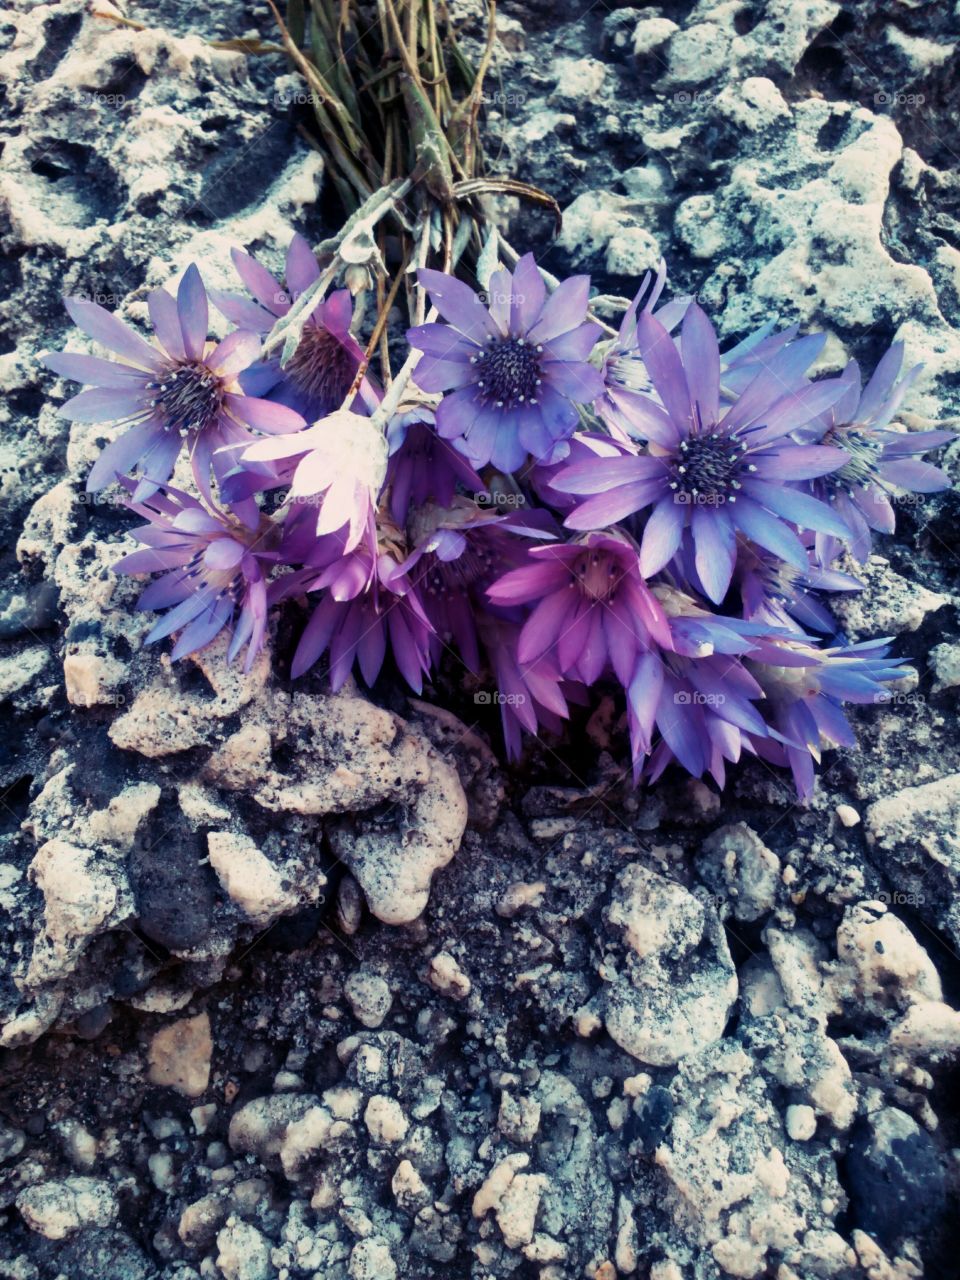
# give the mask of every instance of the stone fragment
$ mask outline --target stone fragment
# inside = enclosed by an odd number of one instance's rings
[[[205,1011],[191,1018],[182,1019],[161,1028],[154,1034],[149,1047],[149,1079],[154,1085],[171,1088],[187,1097],[200,1097],[206,1090],[209,1083],[213,1045],[209,1016]]]
[[[357,1020],[366,1028],[375,1028],[381,1025],[389,1012],[392,1000],[390,990],[383,978],[377,975],[359,970],[350,975],[344,985],[344,994]]]
[[[348,1266],[348,1274],[351,1280],[397,1280],[397,1267],[391,1255],[387,1240],[379,1236],[372,1236],[358,1242],[351,1251]]]
[[[431,958],[427,972],[427,980],[434,989],[454,1000],[463,1000],[469,995],[471,988],[471,981],[463,972],[456,958],[447,951],[440,951]]]
[[[504,1089],[501,1099],[498,1116],[498,1129],[508,1140],[520,1144],[530,1143],[538,1132],[541,1115],[540,1103],[533,1097],[515,1096]]]
[[[398,1102],[386,1095],[374,1095],[368,1102],[364,1112],[364,1122],[373,1141],[379,1145],[393,1145],[403,1140],[409,1128],[409,1122]]]
[[[903,1235],[919,1235],[943,1213],[946,1191],[945,1175],[935,1143],[906,1112],[894,1107],[885,1107],[867,1117],[853,1132],[846,1163],[854,1220],[857,1226],[873,1235],[884,1245],[892,1244]]]
[[[89,939],[98,933],[115,911],[120,901],[116,877],[112,869],[90,850],[76,847],[65,840],[53,839],[42,845],[30,865],[29,874],[44,895],[44,930],[35,943],[27,979],[30,984],[46,982],[68,973]]]
[[[231,1118],[228,1131],[228,1142],[233,1151],[252,1154],[268,1165],[277,1165],[288,1125],[302,1118],[310,1109],[318,1106],[319,1099],[310,1094],[284,1093],[260,1097],[245,1104]]]
[[[527,907],[535,908],[541,905],[547,887],[544,881],[531,882],[533,883],[516,882],[510,885],[496,905],[496,913],[503,918],[511,919]]]
[[[847,908],[837,931],[837,954],[841,966],[836,978],[841,994],[854,1004],[876,1014],[906,1007],[918,1001],[941,1001],[942,987],[938,973],[928,954],[903,922],[880,903],[866,903]]]
[[[669,1066],[720,1038],[738,993],[737,977],[717,914],[678,884],[635,862],[621,872],[607,916],[610,926],[622,932],[625,948],[623,968],[602,990],[597,1000],[608,1033],[624,1050],[641,1061],[657,1066]]]
[[[16,1207],[31,1230],[51,1240],[60,1241],[84,1228],[109,1226],[116,1220],[119,1209],[114,1190],[110,1183],[101,1179],[83,1176],[73,1176],[60,1181],[40,1182],[23,1190],[16,1198]]]
[[[816,1116],[812,1107],[801,1104],[793,1104],[787,1107],[785,1121],[788,1135],[795,1141],[806,1141],[813,1137],[816,1131]]]
[[[399,1207],[406,1212],[411,1213],[415,1212],[430,1202],[431,1198],[430,1192],[416,1168],[409,1160],[403,1160],[398,1164],[391,1181],[391,1189]]]
[[[697,863],[698,872],[723,903],[727,903],[735,918],[747,922],[753,922],[774,909],[780,876],[780,861],[747,824],[741,822],[723,826],[712,833],[703,843],[701,855]]]
[[[228,895],[251,921],[258,924],[266,924],[281,915],[292,912],[305,903],[305,896],[281,874],[281,870],[265,855],[249,837],[226,831],[210,831],[207,836],[210,863]],[[317,890],[326,881],[317,873]]]
[[[252,1224],[241,1221],[230,1221],[217,1235],[217,1266],[226,1280],[271,1280],[277,1274],[271,1260],[271,1249],[269,1240]]]

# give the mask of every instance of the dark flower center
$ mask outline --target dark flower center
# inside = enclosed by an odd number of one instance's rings
[[[716,431],[694,434],[680,443],[674,466],[674,480],[670,487],[695,500],[735,500],[735,492],[741,488],[739,476],[747,446],[734,438]]]
[[[840,448],[849,455],[849,461],[836,471],[823,478],[833,493],[842,490],[848,493],[854,489],[867,486],[876,481],[878,465],[882,459],[883,444],[866,432],[855,429],[838,430],[833,428],[823,439],[824,444]]]
[[[543,347],[526,342],[523,338],[510,337],[491,340],[481,354],[470,359],[477,369],[477,385],[484,399],[498,407],[512,407],[524,403],[537,403],[541,381],[540,361]]]
[[[500,563],[492,548],[478,539],[470,539],[462,555],[451,561],[443,561],[431,553],[431,565],[424,578],[424,587],[427,594],[434,597],[461,596],[473,588],[486,586],[492,581]]]
[[[320,324],[310,323],[304,329],[299,343],[284,372],[304,395],[318,402],[316,411],[322,415],[338,409],[346,396],[357,371],[358,363],[355,357],[336,336]]]
[[[607,601],[614,596],[623,576],[623,570],[611,556],[597,551],[586,551],[571,565],[576,585],[582,594],[592,601]]]
[[[201,432],[215,423],[222,411],[224,391],[223,380],[201,361],[170,362],[158,380],[147,385],[153,396],[149,404],[163,420],[164,429],[185,436],[192,432]]]

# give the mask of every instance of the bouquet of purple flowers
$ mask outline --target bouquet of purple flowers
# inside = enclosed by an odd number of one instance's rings
[[[384,391],[368,369],[369,354],[354,338],[351,290],[333,290],[306,241],[292,238],[282,285],[247,253],[233,254],[243,292],[207,291],[195,265],[184,273],[176,297],[159,289],[147,299],[156,341],[148,342],[96,304],[69,299],[69,314],[84,333],[118,358],[63,352],[46,357],[50,369],[89,386],[62,407],[74,422],[114,424],[86,485],[93,492],[119,481],[145,524],[135,532],[143,547],[119,561],[118,572],[154,575],[138,606],[162,614],[147,641],[175,636],[174,659],[197,650],[228,630],[230,659],[244,651],[248,669],[269,639],[271,609],[296,596],[313,608],[292,660],[293,677],[325,659],[334,689],[355,672],[371,686],[387,662],[415,692],[446,661],[495,686],[508,756],[518,756],[524,735],[555,732],[597,685],[620,690],[636,782],[654,780],[672,763],[723,786],[726,768],[745,752],[791,769],[801,799],[809,799],[822,746],[854,744],[842,704],[881,701],[904,671],[884,641],[844,645],[826,604],[829,593],[861,589],[854,570],[869,554],[872,532],[892,532],[897,494],[945,490],[949,479],[921,456],[952,438],[948,431],[907,431],[894,417],[918,369],[902,374],[903,346],[892,346],[864,387],[855,361],[837,377],[810,378],[825,339],[767,325],[725,352],[701,306],[683,297],[661,305],[666,271],[645,280],[616,332],[591,315],[589,278],[569,278],[550,289],[531,254],[490,272],[481,295],[451,273],[418,271],[419,320],[406,334],[414,354]],[[208,340],[210,303],[235,327],[221,342]],[[170,483],[185,456],[195,495]]]

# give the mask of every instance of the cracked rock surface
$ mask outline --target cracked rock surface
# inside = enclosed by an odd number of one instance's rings
[[[142,30],[95,17],[84,0],[18,1],[0,17],[0,73],[6,88],[0,203],[0,557],[0,1280],[793,1280],[954,1280],[960,1156],[956,1074],[960,1043],[960,781],[957,497],[950,492],[899,506],[897,536],[877,540],[865,592],[837,610],[852,640],[890,634],[918,668],[886,707],[855,715],[861,751],[828,754],[812,807],[798,809],[786,780],[755,761],[735,771],[723,796],[678,777],[637,795],[624,782],[625,744],[600,716],[572,743],[536,744],[520,769],[500,769],[496,723],[449,684],[412,701],[390,685],[331,696],[318,676],[291,684],[282,675],[300,619],[284,620],[248,677],[227,666],[218,647],[178,665],[141,644],[151,619],[131,610],[140,587],[109,569],[134,544],[125,512],[83,495],[83,476],[108,431],[57,417],[68,388],[35,363],[52,346],[84,350],[59,301],[79,292],[142,324],[147,294],[197,260],[213,285],[228,284],[229,247],[240,243],[276,267],[291,230],[326,235],[323,160],[302,141],[286,64],[207,43],[270,31],[267,7],[236,0],[211,8],[147,0],[123,10]],[[598,291],[623,295],[664,253],[675,290],[697,294],[730,340],[773,315],[829,332],[821,369],[875,359],[895,337],[926,367],[907,405],[918,421],[960,413],[960,186],[955,167],[960,65],[949,8],[927,3],[725,0],[641,8],[548,0],[503,0],[484,128],[499,170],[551,190],[565,211],[558,238],[531,206],[499,205],[513,243],[534,248],[551,271],[591,270]],[[483,35],[475,5],[455,0],[468,49]]]

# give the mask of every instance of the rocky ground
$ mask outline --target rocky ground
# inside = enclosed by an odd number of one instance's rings
[[[229,245],[239,243],[275,262],[293,227],[316,239],[329,228],[321,159],[298,134],[300,88],[281,62],[206,43],[270,30],[267,8],[234,0],[211,8],[145,0],[126,11],[143,29],[113,24],[80,1],[21,3],[0,17],[0,74],[7,87],[0,188],[3,583],[0,587],[0,1046],[1,1280],[526,1280],[914,1279],[957,1275],[960,804],[958,499],[953,493],[900,506],[898,535],[877,547],[867,594],[846,603],[841,622],[853,638],[892,633],[918,669],[889,706],[858,717],[862,751],[827,756],[815,804],[799,809],[785,780],[757,763],[739,770],[723,796],[679,778],[639,796],[624,784],[624,743],[612,709],[603,704],[571,743],[539,743],[518,771],[498,767],[494,717],[453,679],[414,704],[389,687],[330,698],[319,678],[287,683],[288,622],[273,639],[277,659],[242,678],[216,651],[177,666],[140,643],[151,622],[130,610],[138,588],[108,570],[132,542],[126,513],[81,491],[99,433],[56,416],[68,387],[37,368],[36,355],[68,337],[61,293],[83,293],[142,322],[147,292],[196,259],[213,283],[226,283]],[[958,58],[948,5],[722,0],[658,9],[532,0],[503,4],[486,131],[495,166],[553,191],[566,213],[544,265],[592,270],[600,289],[621,294],[664,253],[677,289],[696,293],[732,338],[774,313],[830,332],[823,368],[876,357],[896,335],[927,369],[908,407],[919,420],[960,412]],[[543,250],[551,231],[529,208],[502,206],[515,245]],[[480,34],[472,6],[457,2],[469,38]]]

